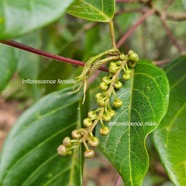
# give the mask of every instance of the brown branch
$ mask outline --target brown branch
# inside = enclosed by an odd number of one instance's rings
[[[161,16],[160,19],[165,30],[169,38],[172,43],[177,49],[180,54],[183,52],[184,52],[184,50],[178,43],[176,39],[172,33],[166,22],[166,19],[165,21],[164,17]]]
[[[69,63],[74,65],[83,66],[86,64],[84,62],[72,59],[61,56],[60,56],[53,54],[34,48],[31,47],[11,40],[12,41],[0,41],[0,43],[2,43],[9,46],[16,48],[32,53],[37,54],[41,56],[56,60],[60,62],[64,62]],[[103,71],[108,72],[108,69],[104,67],[100,67],[99,70]]]
[[[121,47],[121,46],[131,34],[135,31],[137,27],[141,25],[147,18],[153,14],[154,14],[155,10],[153,9],[151,9],[145,13],[131,28],[126,32],[122,38],[118,41],[117,46],[118,48]]]
[[[167,14],[166,17],[167,20],[178,21],[186,21],[186,13],[175,13],[173,14]]]

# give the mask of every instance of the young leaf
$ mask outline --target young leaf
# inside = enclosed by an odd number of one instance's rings
[[[14,186],[26,186],[30,185],[55,186],[67,185],[71,186],[76,185],[82,185],[81,180],[82,166],[81,151],[78,158],[76,153],[70,156],[62,157],[57,154],[57,147],[60,145],[63,138],[71,135],[71,131],[79,125],[80,119],[78,108],[78,103],[82,95],[80,94],[69,94],[71,90],[64,90],[62,91],[53,93],[45,97],[24,113],[19,119],[10,133],[6,141],[1,155],[0,172],[0,185],[7,186],[13,185]]]
[[[0,45],[0,54],[1,58],[0,65],[0,92],[4,89],[11,78],[16,69],[18,61],[18,50],[10,47],[5,46],[1,44]]]
[[[186,91],[186,75],[185,71],[186,67],[186,56],[182,56],[177,59],[170,64],[164,67],[166,73],[170,83],[170,101],[168,111],[164,118],[156,130],[154,131],[153,136],[155,146],[158,152],[162,162],[170,178],[176,186],[186,185],[186,177],[185,173],[186,167],[186,144],[185,140],[186,132]]]
[[[162,70],[148,62],[142,61],[138,63],[138,64],[132,72],[132,76],[130,80],[125,81],[123,88],[116,93],[123,102],[123,106],[116,110],[116,115],[114,119],[109,124],[111,132],[107,137],[100,137],[102,150],[106,156],[121,175],[126,186],[138,186],[142,185],[143,180],[146,173],[148,169],[149,159],[146,148],[145,143],[147,135],[155,129],[165,114],[167,109],[168,102],[169,88],[168,81],[165,74]]]
[[[65,1],[61,0],[55,0],[49,1],[43,0],[27,1],[23,0],[15,1],[10,0],[6,0],[4,1],[0,1],[0,39],[8,39],[19,36],[26,33],[30,32],[35,29],[39,28],[53,21],[58,18],[63,14],[65,10],[72,2],[72,0]]]
[[[115,0],[79,0],[75,0],[75,2],[74,2],[68,7],[67,12],[68,13],[74,16],[84,19],[92,21],[101,22],[108,22],[112,20],[114,14],[115,8]]]

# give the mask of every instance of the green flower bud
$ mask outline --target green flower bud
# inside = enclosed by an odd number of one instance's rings
[[[88,113],[88,117],[91,119],[95,119],[97,116],[96,112],[94,111],[89,111]]]
[[[136,65],[137,64],[133,61],[129,61],[128,64],[128,65],[130,68],[134,68]]]
[[[129,80],[131,78],[131,74],[129,73],[124,73],[122,77],[123,77],[124,80]]]
[[[63,145],[67,147],[70,147],[71,145],[71,139],[69,137],[65,137],[63,140]]]
[[[110,110],[108,111],[111,117],[114,117],[115,115],[115,111],[114,110]]]
[[[105,136],[109,134],[110,130],[107,126],[103,126],[105,127],[101,127],[99,131],[101,135]]]
[[[96,137],[90,137],[88,140],[88,144],[93,147],[94,147],[98,146],[99,142],[99,139]]]
[[[128,52],[129,56],[133,54],[135,52],[133,50],[129,50]]]
[[[102,93],[98,93],[95,95],[96,99],[104,98],[104,97]]]
[[[102,107],[104,107],[106,105],[104,100],[102,99],[97,99],[97,104]]]
[[[115,82],[114,86],[117,90],[118,89],[122,88],[122,83],[120,81],[116,81],[118,82]]]
[[[60,145],[57,149],[58,154],[62,156],[66,156],[67,154],[67,150],[65,146],[64,145]]]
[[[101,82],[99,87],[100,87],[101,90],[104,91],[108,89],[108,85],[104,82]]]
[[[118,61],[117,63],[116,61],[117,66],[120,66],[122,63],[122,61]]]
[[[109,72],[112,74],[116,74],[118,66],[117,68],[117,66],[113,66],[113,65],[109,67]]]
[[[126,56],[123,54],[122,55],[121,53],[120,58],[122,61],[124,60]]]
[[[103,113],[102,119],[105,121],[110,121],[111,119],[111,117],[109,113],[105,113],[104,115]]]
[[[116,99],[115,101],[114,99],[113,106],[116,108],[118,108],[122,106],[123,104],[123,103],[120,99]]]
[[[132,53],[131,55],[130,53],[129,59],[135,62],[139,60],[139,58],[137,54],[136,53]]]
[[[111,83],[111,79],[107,76],[104,76],[102,79],[102,81],[106,83],[106,84],[110,84]]]
[[[109,95],[108,91],[103,91],[102,94],[106,97],[108,97],[110,94]]]
[[[72,133],[72,137],[76,139],[82,138],[81,137],[81,133],[77,130],[73,130]]]
[[[112,66],[116,67],[117,68],[116,62],[110,62],[109,67]]]
[[[83,125],[86,127],[90,127],[92,124],[92,120],[89,118],[87,118],[83,120]]]
[[[79,131],[78,132],[82,135],[85,135],[83,134],[87,131],[86,130],[85,128],[81,128],[77,130]]]
[[[94,156],[94,151],[92,150],[86,150],[84,153],[84,157],[89,158],[95,157]]]

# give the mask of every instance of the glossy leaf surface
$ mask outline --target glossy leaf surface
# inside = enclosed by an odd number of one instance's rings
[[[25,112],[19,119],[10,133],[4,145],[1,157],[0,170],[0,185],[7,186],[13,185],[18,186],[22,185],[25,186],[33,185],[42,186],[51,186],[66,185],[70,186],[77,185],[81,185],[82,175],[82,161],[81,154],[75,154],[71,156],[62,157],[57,154],[57,147],[60,145],[63,138],[71,135],[71,131],[80,124],[80,116],[78,107],[81,94],[69,94],[71,90],[65,90],[53,93],[45,97]]]
[[[88,20],[98,22],[108,22],[112,20],[114,14],[115,6],[115,1],[113,0],[75,0],[70,6],[67,10],[68,13],[74,16]]]
[[[162,162],[170,178],[176,186],[186,185],[186,143],[185,139],[186,135],[186,75],[185,71],[186,67],[186,56],[180,57],[164,68],[170,83],[170,101],[168,111],[166,115],[158,127],[153,133],[153,137],[155,146],[158,152]]]
[[[108,123],[111,131],[107,137],[101,137],[101,146],[104,153],[118,171],[122,177],[124,182],[128,186],[138,186],[142,185],[143,180],[146,173],[148,169],[149,159],[146,148],[145,141],[148,134],[154,130],[162,119],[166,112],[168,103],[169,87],[167,79],[165,73],[160,69],[149,62],[142,61],[138,63],[138,64],[132,72],[132,77],[130,80],[123,82],[124,86],[116,93],[123,102],[123,106],[116,110],[116,114],[112,121]]]
[[[42,0],[29,1],[21,0],[1,0],[0,3],[0,39],[9,39],[32,31],[33,30],[37,29],[53,21],[58,18],[64,13],[66,8],[72,3],[72,0],[65,1],[63,0],[54,0],[50,1]]]

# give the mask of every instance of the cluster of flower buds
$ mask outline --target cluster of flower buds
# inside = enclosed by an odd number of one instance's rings
[[[98,146],[99,142],[99,139],[97,137],[93,136],[92,132],[87,133],[86,128],[79,128],[81,129],[74,130],[72,131],[72,135],[71,133],[73,139],[70,139],[70,137],[65,137],[63,141],[63,144],[59,146],[57,150],[59,154],[63,156],[70,155],[72,154],[72,150],[77,149],[80,144],[83,143],[84,143],[85,147],[86,151],[85,149],[84,156],[87,158],[92,158],[94,155],[94,151],[88,148],[90,147],[87,146],[94,147]],[[86,122],[86,118],[84,121]]]
[[[94,150],[88,148],[91,147],[96,147],[99,143],[99,139],[93,135],[93,131],[98,122],[102,125],[99,131],[101,135],[105,136],[109,134],[110,130],[103,122],[109,122],[115,115],[115,110],[110,106],[112,105],[115,109],[120,108],[123,104],[122,100],[119,99],[116,93],[116,91],[122,88],[123,84],[121,80],[119,80],[119,76],[121,72],[124,72],[122,76],[124,80],[129,80],[131,77],[132,71],[131,69],[135,67],[136,63],[138,60],[138,56],[134,51],[130,50],[127,55],[121,54],[116,62],[110,62],[109,67],[109,72],[108,76],[104,76],[99,86],[100,92],[95,95],[98,106],[97,110],[89,111],[88,113],[88,117],[83,120],[83,126],[86,128],[82,128],[72,131],[72,139],[65,137],[63,141],[63,144],[59,146],[57,150],[59,154],[63,156],[72,154],[72,150],[77,148],[82,143],[84,144],[85,148],[84,156],[87,158],[92,158],[94,155]],[[114,98],[114,102],[110,103],[110,99],[113,94]]]
[[[67,155],[71,155],[72,153],[72,141],[69,137],[65,137],[63,140],[63,144],[59,146],[57,150],[59,152],[57,153],[63,156]]]

